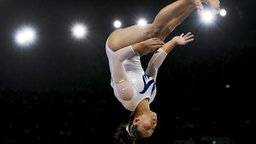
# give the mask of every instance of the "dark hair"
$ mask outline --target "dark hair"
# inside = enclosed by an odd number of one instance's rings
[[[114,139],[114,144],[135,144],[136,141],[142,139],[141,133],[137,130],[137,126],[132,124],[132,122],[134,118],[133,112],[130,116],[129,122],[128,123],[124,123],[120,124],[118,128],[117,129],[116,133],[114,135],[115,141]]]
[[[120,124],[118,128],[117,129],[117,130],[114,135],[114,144],[135,144],[136,142],[136,137],[134,137],[130,135],[129,134],[126,130],[126,128],[127,124],[123,123],[121,124]]]

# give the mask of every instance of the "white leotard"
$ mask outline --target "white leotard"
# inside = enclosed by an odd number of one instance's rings
[[[131,82],[133,86],[133,95],[131,100],[125,101],[120,98],[118,94],[118,89],[116,88],[116,84],[113,80],[114,75],[112,74],[114,69],[121,69],[121,67],[116,68],[112,63],[112,58],[115,53],[115,52],[110,49],[106,43],[106,51],[109,62],[109,66],[111,74],[111,85],[114,91],[114,93],[116,97],[119,101],[126,109],[130,111],[134,111],[138,104],[144,99],[148,98],[150,103],[153,101],[156,95],[156,86],[154,81],[152,77],[148,76],[143,69],[141,64],[140,57],[140,56],[134,53],[132,56],[124,60],[122,63],[125,70],[125,74],[127,78],[127,80]],[[132,52],[133,51],[131,46],[130,48]]]

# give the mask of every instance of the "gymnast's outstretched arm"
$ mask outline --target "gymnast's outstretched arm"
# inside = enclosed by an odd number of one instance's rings
[[[194,35],[190,32],[186,34],[182,33],[180,36],[176,36],[166,43],[165,44],[164,46],[158,49],[156,53],[154,53],[154,54],[150,60],[147,67],[146,72],[149,76],[153,77],[155,81],[156,81],[158,70],[161,65],[165,59],[168,53],[170,53],[176,45],[186,45],[188,43],[193,41],[194,39]]]

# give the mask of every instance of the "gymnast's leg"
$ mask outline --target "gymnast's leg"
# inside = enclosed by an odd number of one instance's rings
[[[109,47],[114,51],[135,43],[140,42],[147,39],[155,37],[157,37],[163,40],[167,37],[168,34],[188,16],[196,6],[194,0],[178,0],[174,2],[161,9],[156,16],[153,22],[144,27],[139,26],[135,25],[121,29],[116,30],[109,35],[108,39],[109,43]]]

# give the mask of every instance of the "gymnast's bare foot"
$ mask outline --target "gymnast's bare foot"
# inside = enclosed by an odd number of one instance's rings
[[[199,14],[203,11],[204,8],[202,4],[202,0],[194,0],[197,10]]]
[[[216,15],[219,11],[220,9],[220,1],[218,0],[194,0],[196,6],[199,14],[204,10],[203,4],[201,3],[204,3],[210,6],[213,10]]]
[[[204,2],[212,8],[216,15],[219,11],[220,9],[220,0],[203,0]]]

